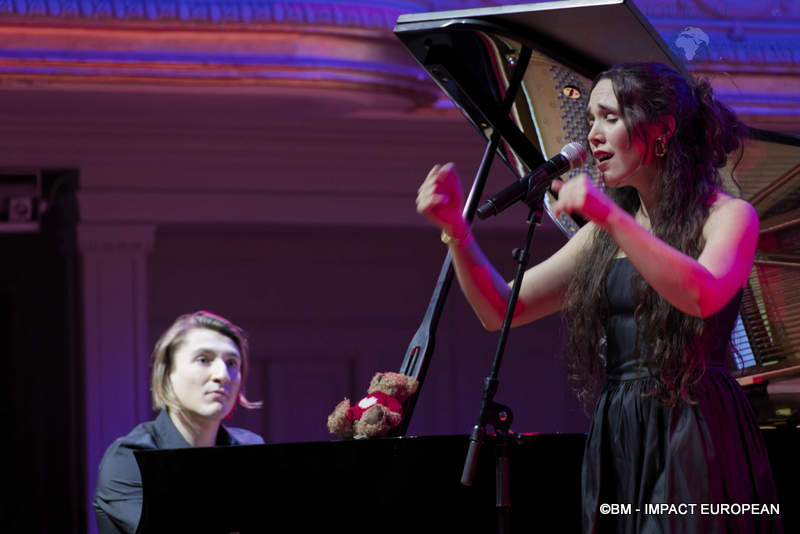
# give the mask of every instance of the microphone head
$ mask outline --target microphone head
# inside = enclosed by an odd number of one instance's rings
[[[570,142],[562,148],[560,153],[569,160],[570,169],[574,169],[583,165],[588,157],[588,153],[583,144],[576,142]]]

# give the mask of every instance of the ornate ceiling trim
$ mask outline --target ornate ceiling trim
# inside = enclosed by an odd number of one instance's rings
[[[220,91],[232,87],[312,87],[388,93],[410,99],[416,108],[431,108],[442,94],[390,33],[400,13],[432,11],[455,7],[472,7],[489,2],[450,0],[352,0],[348,3],[317,0],[0,0],[0,88],[25,84],[35,87],[57,84],[118,87],[130,84],[154,87],[208,86]],[[678,35],[693,27],[705,40],[698,55],[686,58],[686,67],[697,73],[717,79],[733,76],[737,81],[726,91],[741,111],[799,115],[797,76],[800,72],[800,7],[778,0],[768,0],[758,9],[745,0],[635,0],[638,7],[680,58],[685,52],[675,46]],[[756,100],[766,94],[770,97],[761,105]]]
[[[374,28],[391,29],[400,13],[407,12],[408,6],[400,7],[389,4],[345,4],[328,2],[265,0],[0,0],[0,18],[23,20],[28,23],[70,23],[84,25],[118,25],[177,26],[207,24],[216,26],[266,24],[325,25],[352,28]]]
[[[147,85],[154,87],[196,85],[213,87],[219,90],[232,87],[305,87],[379,92],[400,95],[414,107],[428,107],[439,97],[437,89],[398,44],[391,31],[385,28],[346,27],[302,24],[220,25],[202,25],[180,22],[168,27],[149,27],[136,24],[4,24],[0,18],[0,88],[21,85],[51,86],[59,84],[92,86]]]

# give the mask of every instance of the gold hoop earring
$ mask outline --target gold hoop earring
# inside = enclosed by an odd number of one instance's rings
[[[666,143],[662,137],[658,137],[655,141],[654,146],[654,153],[656,157],[662,157],[666,155],[667,151]]]

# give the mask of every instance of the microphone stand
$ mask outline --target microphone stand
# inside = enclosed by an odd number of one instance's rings
[[[460,483],[471,487],[478,460],[479,452],[486,435],[486,426],[491,425],[495,432],[495,474],[497,518],[497,533],[504,534],[511,532],[511,509],[508,448],[511,436],[510,427],[513,420],[513,412],[508,406],[495,402],[494,397],[499,386],[498,375],[520,289],[521,282],[530,257],[530,248],[535,228],[541,223],[543,211],[544,191],[543,187],[535,187],[528,192],[524,201],[529,207],[530,211],[527,221],[529,226],[525,243],[523,249],[514,249],[512,254],[518,265],[501,329],[499,339],[490,374],[484,381],[483,395],[477,420],[470,437],[470,443]]]

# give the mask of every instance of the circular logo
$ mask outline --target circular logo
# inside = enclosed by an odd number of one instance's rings
[[[703,61],[708,60],[710,54],[709,49],[710,39],[707,33],[697,27],[687,26],[673,36],[672,41],[672,50],[682,57],[687,61]]]

